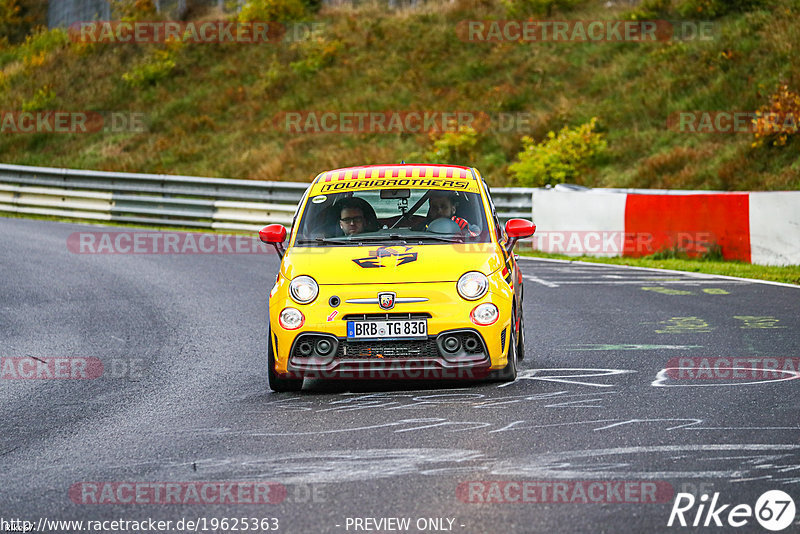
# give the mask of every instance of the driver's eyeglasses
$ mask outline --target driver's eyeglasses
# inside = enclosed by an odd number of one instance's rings
[[[346,224],[354,224],[361,223],[365,220],[363,216],[357,216],[353,217],[341,218],[340,221]]]

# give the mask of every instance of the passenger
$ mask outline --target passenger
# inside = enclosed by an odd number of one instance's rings
[[[469,222],[465,219],[457,216],[456,212],[458,204],[454,194],[444,191],[434,191],[429,196],[429,203],[428,216],[424,224],[415,229],[427,229],[428,225],[435,220],[441,218],[449,219],[456,223],[464,234],[474,236],[479,235],[469,229]]]

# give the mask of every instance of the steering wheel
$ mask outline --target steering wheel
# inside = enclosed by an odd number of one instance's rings
[[[461,228],[455,222],[448,218],[437,218],[427,225],[427,231],[433,233],[438,234],[461,235]]]

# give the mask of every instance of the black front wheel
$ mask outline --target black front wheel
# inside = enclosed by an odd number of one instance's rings
[[[302,390],[303,378],[289,378],[281,377],[275,370],[275,359],[273,349],[271,334],[268,331],[268,377],[269,387],[276,392],[296,392]]]
[[[491,381],[506,382],[513,382],[517,376],[517,337],[513,327],[513,322],[512,322],[508,353],[508,364],[502,369],[490,372],[489,378]]]

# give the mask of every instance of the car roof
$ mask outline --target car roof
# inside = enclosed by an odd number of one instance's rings
[[[328,182],[339,180],[360,179],[393,178],[450,178],[475,180],[475,176],[470,167],[452,165],[430,164],[391,164],[387,165],[372,165],[343,168],[322,172],[316,177],[313,183]]]

